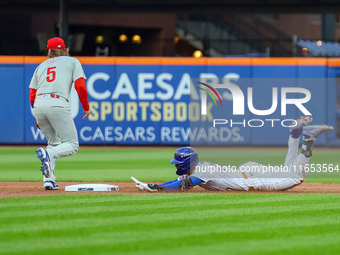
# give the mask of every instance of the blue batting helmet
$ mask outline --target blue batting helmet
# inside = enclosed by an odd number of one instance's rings
[[[198,154],[196,150],[190,147],[183,147],[178,149],[177,149],[174,154],[174,158],[170,160],[171,165],[172,164],[180,164],[177,169],[176,174],[179,175],[185,174],[190,168],[198,164],[199,163]]]

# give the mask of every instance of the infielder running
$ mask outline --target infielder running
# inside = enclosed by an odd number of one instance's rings
[[[198,155],[195,149],[188,147],[182,147],[175,151],[174,157],[169,163],[176,165],[177,170],[176,174],[181,176],[175,180],[159,184],[149,184],[141,182],[133,177],[132,178],[136,183],[138,188],[142,190],[155,191],[165,190],[169,191],[190,189],[194,186],[198,185],[209,190],[240,190],[273,191],[286,190],[294,187],[302,183],[306,177],[306,167],[308,167],[315,139],[322,133],[332,131],[333,127],[326,125],[307,125],[312,121],[312,117],[299,117],[296,121],[296,125],[290,127],[290,134],[288,144],[288,149],[285,161],[284,166],[277,166],[275,171],[269,167],[255,162],[248,162],[238,167],[238,169],[233,169],[229,166],[223,166],[206,162],[199,162]],[[304,134],[302,149],[298,154],[299,146],[300,134]]]
[[[48,40],[47,47],[49,59],[40,64],[36,69],[34,73],[29,86],[30,90],[30,101],[32,105],[37,126],[41,129],[48,142],[47,148],[39,148],[36,152],[38,157],[41,161],[41,170],[43,174],[44,190],[59,190],[54,173],[57,159],[61,157],[71,156],[77,152],[79,147],[77,132],[71,113],[69,103],[69,97],[71,89],[73,83],[80,99],[85,115],[83,119],[87,118],[90,114],[87,90],[85,84],[86,77],[79,61],[75,58],[68,56],[69,49],[65,48],[65,44],[62,38],[55,37]]]

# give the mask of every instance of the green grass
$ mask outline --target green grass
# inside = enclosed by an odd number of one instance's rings
[[[131,181],[130,177],[133,176],[141,180],[154,182],[171,180],[176,178],[175,169],[173,165],[169,164],[169,160],[173,157],[174,149],[164,148],[160,147],[155,149],[149,148],[121,148],[117,147],[111,148],[81,148],[78,153],[71,157],[58,159],[56,170],[57,181],[93,182],[104,181],[110,182],[115,181]],[[41,181],[40,162],[36,157],[35,148],[20,147],[10,148],[0,148],[0,181]],[[198,149],[201,160],[216,163],[223,165],[232,165],[237,166],[248,161],[255,161],[263,164],[278,165],[282,165],[285,159],[286,149],[262,149],[258,150],[254,148],[234,149],[224,149],[204,150]],[[339,151],[333,150],[326,151],[324,150],[317,151],[317,147],[311,159],[311,163],[340,165],[339,155]],[[307,180],[308,181],[340,182],[340,172],[334,172],[325,174],[309,173]]]
[[[150,149],[146,148],[142,149],[123,148],[105,149],[99,147],[94,149],[81,148],[75,156],[58,159],[56,170],[57,181],[75,181],[79,182],[100,181],[131,181],[130,177],[133,176],[137,178],[148,178],[154,181],[160,181],[175,177],[175,170],[174,166],[170,165],[169,161],[173,155],[173,149]],[[35,152],[36,148],[0,148],[0,181],[42,181],[42,176],[39,170],[40,166],[40,162],[37,158]]]
[[[120,195],[65,195],[48,197],[8,198],[0,200],[0,254],[133,254],[279,254],[339,254],[340,226],[340,194],[334,194],[182,194]]]
[[[150,194],[144,193],[139,195],[98,195],[92,194],[37,197],[6,198],[0,199],[0,254],[148,254],[281,254],[340,254],[340,194],[259,194],[255,193],[235,194],[204,194],[184,193]],[[174,167],[168,163],[173,155],[174,149],[162,148],[98,148],[83,148],[73,157],[58,159],[56,171],[58,181],[96,182],[101,181],[130,181],[131,175],[143,181],[164,181],[176,178]],[[21,147],[0,148],[0,181],[42,181],[42,176],[39,170],[40,162],[35,155],[35,148]],[[264,164],[279,165],[284,162],[286,149],[262,150],[250,149],[240,149],[216,150],[211,153],[200,152],[200,159],[221,164],[239,165],[247,161],[256,161]],[[335,151],[315,150],[311,163],[339,164],[339,153]],[[319,176],[310,176],[309,181],[339,182],[340,178],[315,179]]]

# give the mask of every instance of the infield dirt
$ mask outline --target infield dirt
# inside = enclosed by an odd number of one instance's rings
[[[83,192],[66,192],[64,187],[70,185],[81,184],[78,182],[58,182],[59,190],[43,190],[43,182],[0,182],[0,198],[11,197],[45,196],[67,194],[114,194],[151,194],[150,192],[142,191],[138,190],[133,182],[101,182],[101,183],[117,185],[119,186],[119,191],[101,192],[81,191]],[[234,194],[241,193],[284,193],[288,194],[311,193],[340,193],[340,183],[304,183],[300,185],[291,189],[285,191],[269,192],[245,191],[209,191],[197,186],[192,189],[185,192],[196,193],[230,193]]]

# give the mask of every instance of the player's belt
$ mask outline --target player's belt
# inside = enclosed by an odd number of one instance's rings
[[[44,97],[57,98],[58,99],[61,97],[59,95],[51,94],[41,94],[37,96],[37,98]]]
[[[59,99],[60,98],[59,95],[51,94],[50,93],[51,98],[55,98]]]

